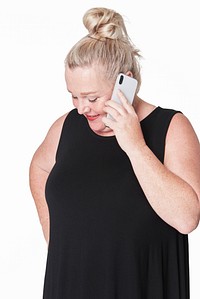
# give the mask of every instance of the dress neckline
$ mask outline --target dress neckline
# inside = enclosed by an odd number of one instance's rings
[[[89,125],[87,121],[83,115],[88,131],[90,132],[90,134],[97,138],[101,139],[108,140],[116,139],[115,136],[116,135],[106,136],[99,135],[92,130]],[[141,125],[154,115],[157,111],[161,109],[161,107],[160,106],[156,106],[155,109],[154,109],[144,118],[140,121],[140,123]]]
[[[142,123],[149,119],[150,118],[156,113],[158,113],[156,112],[162,108],[160,106],[156,106],[149,114],[140,121],[140,123]]]

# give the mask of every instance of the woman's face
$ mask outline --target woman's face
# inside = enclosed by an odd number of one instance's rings
[[[65,74],[67,89],[71,93],[72,97],[73,104],[77,109],[78,113],[85,116],[91,129],[95,132],[100,135],[107,135],[111,130],[105,126],[105,125],[102,121],[102,117],[106,115],[103,109],[106,101],[110,100],[112,92],[113,87],[113,83],[104,78],[102,69],[100,67],[91,67],[86,67],[82,68],[78,67],[74,69],[69,69],[67,66]]]

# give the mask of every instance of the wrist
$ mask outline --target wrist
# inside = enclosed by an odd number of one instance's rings
[[[137,159],[144,158],[145,154],[149,152],[150,150],[148,146],[147,146],[145,142],[141,142],[141,143],[136,145],[132,145],[126,152],[130,159],[131,158]]]

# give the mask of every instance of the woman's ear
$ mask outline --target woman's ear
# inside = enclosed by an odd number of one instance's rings
[[[133,77],[133,75],[131,71],[127,71],[129,72],[126,72],[127,77],[128,76]]]

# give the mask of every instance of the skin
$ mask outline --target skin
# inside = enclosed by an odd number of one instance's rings
[[[200,194],[200,147],[198,139],[190,122],[184,115],[179,113],[174,116],[170,124],[166,138],[164,164],[162,164],[148,147],[145,142],[139,122],[155,109],[155,106],[148,103],[136,96],[132,106],[120,91],[119,94],[122,105],[117,104],[111,100],[112,91],[114,84],[106,79],[101,69],[96,66],[88,68],[76,68],[72,70],[66,68],[66,82],[68,91],[71,93],[73,103],[78,112],[86,117],[90,127],[96,134],[104,136],[110,136],[115,135],[120,147],[124,150],[129,158],[138,180],[148,200],[152,207],[163,220],[183,234],[188,234],[196,228],[199,222],[200,212],[200,206],[199,202]],[[63,123],[67,115],[67,113],[54,122],[42,143],[36,151],[32,159],[30,167],[30,186],[47,243],[49,239],[49,215],[44,193],[46,180],[55,162],[55,156]],[[109,119],[105,116],[108,112],[114,119]],[[131,75],[130,71],[126,74]]]

